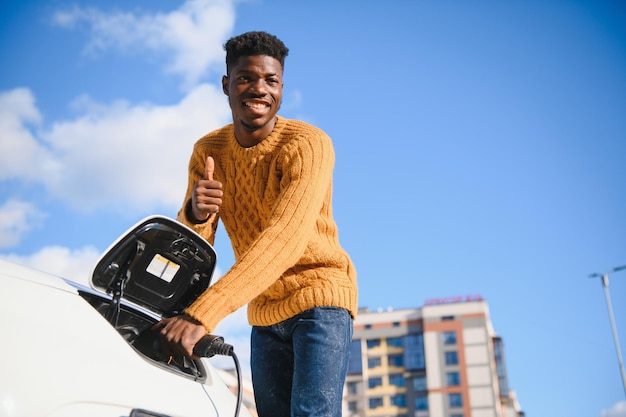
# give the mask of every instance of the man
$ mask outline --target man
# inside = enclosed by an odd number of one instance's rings
[[[218,219],[222,221],[230,238],[236,260],[231,269],[187,308],[184,315],[164,320],[158,324],[167,349],[172,354],[193,356],[193,347],[207,332],[211,333],[225,316],[248,303],[248,320],[252,326],[251,345],[251,366],[256,405],[260,417],[302,416],[341,416],[342,390],[346,375],[353,320],[357,310],[356,274],[352,261],[340,245],[331,207],[334,152],[330,139],[323,131],[306,123],[277,116],[282,97],[284,60],[289,51],[277,37],[263,32],[248,32],[230,39],[225,45],[227,74],[222,79],[223,91],[228,97],[233,123],[208,134],[195,143],[189,166],[189,181],[184,204],[177,217],[180,221],[192,227],[213,245]]]

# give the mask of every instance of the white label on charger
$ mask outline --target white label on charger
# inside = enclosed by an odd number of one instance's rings
[[[146,270],[149,273],[167,282],[170,283],[180,268],[180,265],[174,263],[170,261],[161,255],[160,254],[156,254],[148,266]]]

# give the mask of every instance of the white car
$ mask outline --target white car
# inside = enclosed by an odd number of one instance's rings
[[[96,265],[90,278],[91,288],[6,261],[0,261],[0,328],[3,334],[0,349],[0,416],[13,417],[212,417],[251,416],[247,409],[241,406],[241,396],[233,394],[223,382],[207,358],[193,360],[186,357],[166,357],[160,352],[158,339],[150,327],[162,318],[178,314],[210,284],[216,261],[216,253],[207,242],[186,226],[163,216],[151,216],[133,227],[107,250]],[[204,353],[208,358],[216,353],[231,355],[239,372],[239,365],[231,347],[220,338],[209,338],[217,347]]]

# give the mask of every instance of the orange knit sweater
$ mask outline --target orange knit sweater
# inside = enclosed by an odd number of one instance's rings
[[[188,225],[213,244],[218,218],[223,222],[231,242],[236,260],[231,269],[186,309],[186,313],[199,320],[210,333],[225,316],[248,303],[248,320],[251,325],[265,326],[275,324],[313,307],[329,306],[345,308],[355,317],[357,310],[356,271],[350,258],[340,245],[331,207],[334,152],[330,138],[321,130],[303,122],[278,117],[277,123],[269,136],[254,147],[244,149],[236,141],[232,124],[207,134],[195,144],[189,167],[189,180],[184,204],[178,215],[178,220]],[[189,203],[194,182],[202,177],[207,156],[212,156],[215,161],[214,179],[222,182],[224,195],[219,214],[210,216],[208,222],[198,225],[189,221],[185,209]]]

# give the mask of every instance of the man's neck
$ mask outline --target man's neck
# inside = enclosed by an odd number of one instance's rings
[[[270,123],[257,129],[249,127],[241,123],[234,123],[234,131],[235,137],[240,146],[247,148],[255,146],[261,142],[269,136],[273,130],[278,118],[275,117]]]

